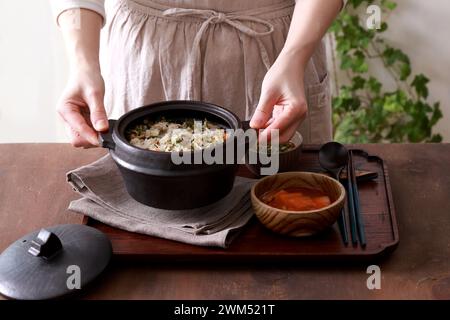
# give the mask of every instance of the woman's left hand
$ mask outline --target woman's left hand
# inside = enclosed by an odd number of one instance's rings
[[[280,143],[287,142],[292,137],[299,126],[306,116],[307,108],[304,85],[304,64],[289,53],[282,52],[268,72],[263,80],[260,99],[257,108],[250,121],[250,126],[255,129],[262,129],[259,136],[261,142],[270,137],[270,129],[279,129],[279,137]]]

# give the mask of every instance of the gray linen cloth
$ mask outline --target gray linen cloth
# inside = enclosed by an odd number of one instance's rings
[[[72,201],[69,206],[69,210],[83,214],[108,225],[125,230],[201,246],[213,246],[226,248],[241,228],[249,221],[253,214],[249,193],[254,180],[241,177],[237,177],[232,191],[224,198],[215,203],[201,208],[186,210],[167,210],[150,207],[142,204],[132,199],[126,190],[119,170],[110,156],[107,155],[92,163],[74,170],[67,173],[67,180],[76,192],[82,195],[81,199]]]

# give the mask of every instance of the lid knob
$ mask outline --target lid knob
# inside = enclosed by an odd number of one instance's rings
[[[37,236],[31,241],[31,245],[29,249],[28,248],[28,253],[34,256],[43,258],[49,260],[59,253],[62,248],[62,244],[60,240],[57,235],[45,229],[41,229]]]

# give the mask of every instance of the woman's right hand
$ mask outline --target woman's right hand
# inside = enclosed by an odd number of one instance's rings
[[[99,145],[97,133],[108,130],[108,121],[103,102],[105,89],[100,70],[99,57],[99,47],[100,31],[103,20],[102,16],[90,10],[82,9],[67,10],[60,14],[58,20],[65,42],[71,70],[69,80],[58,104],[58,112],[64,122],[72,146],[88,148]]]
[[[96,70],[80,68],[71,74],[67,85],[58,104],[58,112],[64,122],[71,144],[76,147],[90,148],[99,145],[98,138],[98,132],[100,132],[108,130],[108,121],[103,102],[104,94],[104,82],[99,70]]]

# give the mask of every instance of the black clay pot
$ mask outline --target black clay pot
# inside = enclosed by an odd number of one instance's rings
[[[133,110],[125,114],[117,120],[110,120],[109,132],[101,134],[101,143],[103,147],[110,149],[110,154],[120,170],[127,190],[131,197],[139,202],[149,206],[165,209],[189,209],[208,205],[226,196],[232,189],[238,165],[235,158],[232,164],[227,164],[225,160],[223,164],[189,163],[175,164],[172,160],[170,152],[160,152],[142,149],[129,144],[125,137],[125,133],[128,128],[140,122],[145,118],[157,118],[164,116],[167,120],[192,118],[209,120],[229,129],[243,129],[244,124],[231,112],[213,104],[191,101],[168,101],[150,105]],[[236,138],[233,137],[220,146],[225,153],[227,149],[237,147]],[[192,160],[205,150],[187,152]]]

